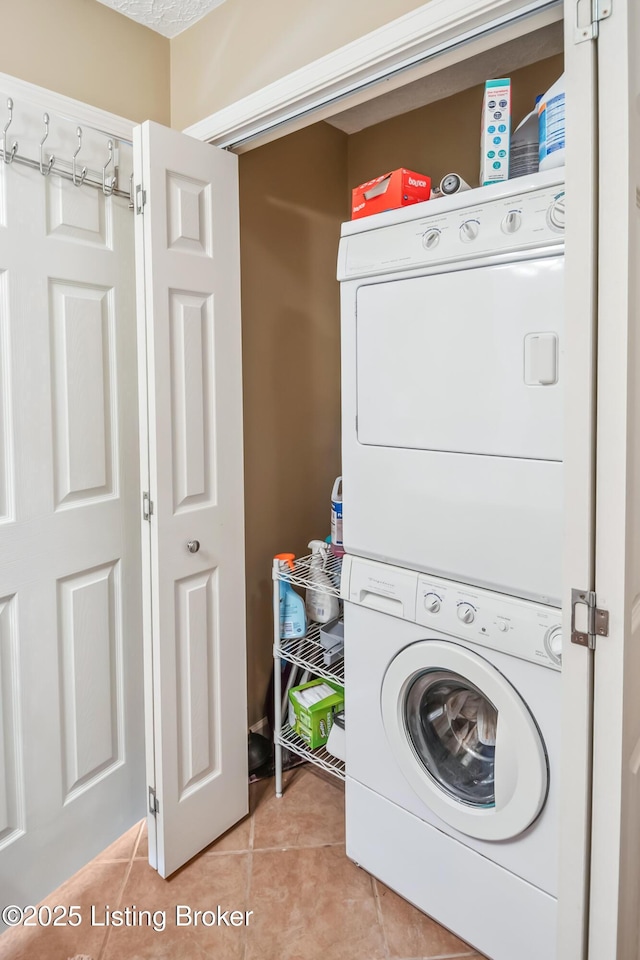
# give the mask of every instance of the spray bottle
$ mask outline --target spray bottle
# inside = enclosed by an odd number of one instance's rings
[[[306,635],[307,626],[304,601],[293,588],[288,580],[282,578],[279,583],[279,597],[280,635],[282,639],[300,638]],[[293,570],[295,558],[294,554],[284,554],[277,554],[275,558],[278,562],[280,571]]]
[[[328,550],[326,543],[320,540],[313,540],[307,545],[312,552],[310,564],[310,572],[314,586],[307,589],[306,598],[306,611],[309,619],[319,623],[326,623],[338,617],[339,613],[339,602],[338,597],[334,595],[331,581],[325,572],[324,568]]]

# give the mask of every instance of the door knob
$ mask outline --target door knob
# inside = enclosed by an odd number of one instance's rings
[[[200,548],[200,542],[197,540],[191,540],[187,542],[187,547],[190,553],[194,554],[198,552]]]

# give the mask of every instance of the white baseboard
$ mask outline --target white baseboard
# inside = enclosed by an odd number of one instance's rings
[[[254,733],[264,734],[269,728],[269,723],[266,715],[257,722],[250,727],[250,731]]]

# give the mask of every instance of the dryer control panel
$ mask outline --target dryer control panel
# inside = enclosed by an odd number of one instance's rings
[[[338,279],[342,281],[415,269],[434,268],[461,261],[548,247],[563,249],[564,237],[565,196],[563,183],[550,172],[531,176],[514,193],[514,181],[473,190],[447,198],[432,200],[358,221],[357,233],[351,224],[344,224],[338,259]],[[367,230],[361,227],[368,220],[374,221]]]
[[[435,631],[554,669],[560,669],[562,654],[561,611],[556,607],[548,606],[374,561],[347,555],[343,559],[341,593],[343,599],[388,615],[420,624]]]

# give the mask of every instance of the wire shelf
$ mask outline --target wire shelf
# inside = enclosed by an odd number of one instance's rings
[[[324,662],[324,648],[320,642],[320,625],[310,621],[307,636],[300,638],[281,640],[277,650],[277,656],[285,660],[310,671],[316,674],[344,685],[344,659],[342,658],[331,666],[326,666]]]
[[[281,571],[276,579],[285,580],[295,585],[312,589],[316,584],[311,563],[312,559],[317,562],[318,556],[311,554],[296,559],[294,569],[287,568]],[[322,569],[331,585],[330,589],[323,583],[323,592],[330,593],[336,597],[340,597],[340,582],[342,563],[342,558],[334,555],[329,551],[327,556],[322,563]]]
[[[335,776],[341,780],[345,780],[345,766],[344,762],[335,757],[322,747],[312,750],[303,739],[296,734],[289,725],[283,725],[278,742],[288,750],[310,761]]]

